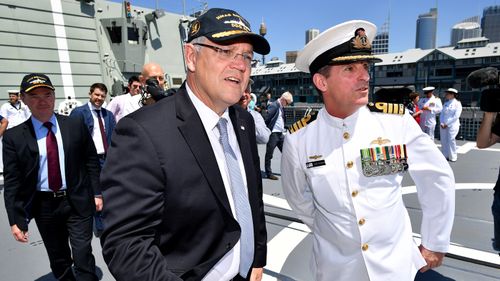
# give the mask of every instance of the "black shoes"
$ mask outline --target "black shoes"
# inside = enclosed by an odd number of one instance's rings
[[[272,174],[269,174],[267,177],[268,179],[273,180],[277,180],[280,179],[276,176]]]

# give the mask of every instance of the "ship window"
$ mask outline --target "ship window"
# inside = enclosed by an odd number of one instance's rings
[[[110,39],[112,43],[120,43],[122,42],[121,27],[122,26],[114,26],[108,27],[110,26],[106,27],[106,28],[108,32]]]
[[[133,27],[129,27],[127,28],[128,34],[128,43],[131,44],[139,44],[139,29]]]

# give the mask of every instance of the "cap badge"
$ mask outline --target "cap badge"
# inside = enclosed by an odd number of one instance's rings
[[[357,35],[357,36],[353,38],[352,43],[353,48],[358,49],[371,49],[371,44],[369,40],[366,35]]]
[[[242,29],[246,31],[250,32],[250,28],[247,27],[244,22],[241,21],[241,19],[237,20],[239,21],[234,20],[224,21],[224,24],[230,24],[232,27]]]
[[[197,33],[200,29],[200,22],[196,20],[196,21],[193,22],[191,26],[190,33],[191,36]]]
[[[45,79],[40,78],[42,77],[34,76],[36,77],[32,77],[32,79],[30,79],[29,83],[32,84],[38,84],[47,82],[45,80]]]

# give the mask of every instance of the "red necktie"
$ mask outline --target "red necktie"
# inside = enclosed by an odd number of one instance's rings
[[[98,120],[101,136],[104,149],[105,153],[106,153],[108,148],[108,144],[106,138],[106,136],[103,123],[101,117],[101,110],[97,109],[96,109]]]
[[[48,165],[48,178],[49,188],[55,192],[59,191],[62,186],[62,180],[60,171],[60,167],[57,141],[55,135],[51,129],[52,123],[46,121],[43,125],[48,128],[48,132],[46,138],[47,161]]]

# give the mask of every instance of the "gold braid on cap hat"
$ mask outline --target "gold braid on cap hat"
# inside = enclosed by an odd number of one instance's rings
[[[226,31],[218,33],[212,35],[213,38],[220,38],[230,36],[236,34],[247,33],[251,33],[243,30],[233,30],[231,31]]]

